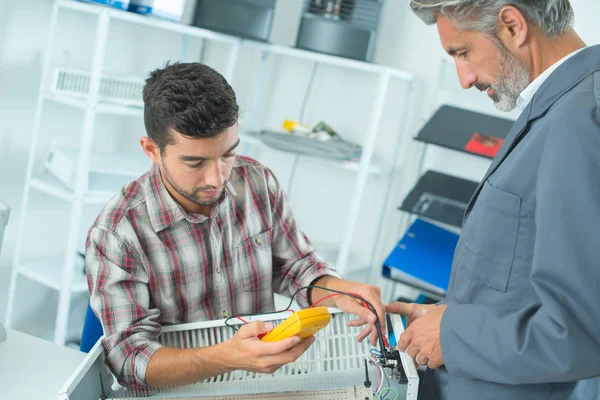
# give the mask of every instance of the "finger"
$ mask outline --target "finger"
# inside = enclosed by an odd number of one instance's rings
[[[368,309],[359,304],[356,300],[348,297],[340,298],[337,304],[340,309],[345,312],[353,314],[357,316],[361,319],[363,319],[371,323],[375,322],[375,315]]]
[[[245,338],[256,337],[260,335],[265,334],[271,331],[274,327],[273,323],[269,322],[258,321],[254,321],[249,324],[244,325],[238,330],[237,335],[241,338]]]
[[[424,357],[420,351],[419,353],[417,353],[414,359],[418,365],[425,365],[429,362],[428,357],[425,356]]]
[[[375,285],[373,286],[372,286],[378,297],[381,298],[381,290],[379,286]]]
[[[415,346],[412,345],[407,348],[406,353],[414,360],[418,362],[416,359],[416,355],[417,356],[419,352],[419,348],[418,348]]]
[[[371,336],[370,341],[372,346],[376,346],[379,338],[376,329],[372,329],[371,334]]]
[[[348,322],[347,325],[349,327],[357,327],[365,325],[367,322],[367,321],[361,318],[357,319],[355,319]]]
[[[410,344],[412,340],[412,330],[408,327],[401,335],[398,344],[398,349],[401,351],[405,351],[408,347]]]
[[[357,341],[360,342],[361,342],[367,337],[368,337],[372,330],[372,324],[371,326],[370,324],[366,326],[357,337]]]
[[[384,305],[383,305],[378,296],[377,300],[372,302],[372,303],[375,308],[377,312],[379,324],[379,328],[381,329],[383,335],[384,333],[385,335],[386,327],[386,321],[385,317],[386,313]],[[373,329],[373,330],[376,335],[376,329]]]
[[[383,328],[385,321],[385,312],[386,314],[385,307],[381,301],[381,292],[378,286],[369,286],[369,289],[364,296],[364,299],[370,303],[374,308],[381,327]],[[371,323],[375,323],[375,320],[367,320]]]
[[[410,315],[414,310],[416,306],[415,304],[411,303],[398,302],[394,302],[389,304],[385,307],[387,312],[390,313],[396,313],[401,315],[406,316]]]
[[[271,355],[278,354],[282,353],[288,350],[301,343],[302,339],[298,336],[294,336],[279,341],[273,342],[264,342],[260,349],[263,354]]]
[[[280,366],[296,361],[315,341],[315,337],[311,336],[303,340],[297,345],[289,349],[284,351],[277,354],[266,356],[265,361],[268,365],[275,366]]]

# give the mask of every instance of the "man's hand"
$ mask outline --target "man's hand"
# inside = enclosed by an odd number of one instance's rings
[[[386,311],[389,313],[396,313],[406,317],[406,324],[408,328],[412,322],[422,316],[426,314],[430,311],[436,308],[435,304],[424,305],[413,303],[394,302],[386,305]]]
[[[259,321],[255,321],[241,327],[231,340],[223,343],[226,347],[222,353],[225,361],[231,369],[238,370],[238,369],[260,373],[271,374],[284,365],[295,361],[306,351],[315,340],[314,336],[302,340],[297,336],[292,337],[276,342],[263,342],[257,336],[270,332],[274,327],[272,323],[267,323]]]
[[[359,334],[357,338],[360,343],[370,335],[370,342],[372,346],[377,346],[378,336],[375,327],[376,316],[370,309],[363,306],[360,300],[344,295],[338,295],[318,305],[332,305],[339,308],[343,311],[356,315],[359,318],[349,322],[347,326],[362,326],[368,324]],[[351,281],[343,280],[333,277],[327,276],[316,281],[314,285],[320,286],[348,293],[352,293],[360,296],[373,305],[377,313],[379,320],[381,329],[385,330],[385,309],[381,301],[381,293],[379,287]],[[314,288],[311,295],[311,299],[313,303],[326,296],[333,293],[319,289]]]
[[[394,312],[407,317],[407,329],[402,333],[398,346],[399,351],[406,351],[409,356],[419,365],[426,365],[433,370],[445,364],[444,363],[440,342],[440,329],[442,316],[448,306],[444,304],[438,305],[422,305],[402,303],[392,303],[386,307],[388,312]]]

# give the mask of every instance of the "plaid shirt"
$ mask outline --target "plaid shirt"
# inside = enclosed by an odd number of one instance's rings
[[[254,160],[238,156],[223,196],[207,216],[187,214],[166,190],[156,164],[149,172],[127,185],[105,207],[89,231],[86,246],[86,267],[92,308],[101,321],[106,337],[103,342],[108,364],[120,383],[126,385],[145,385],[146,368],[153,353],[162,346],[157,339],[161,332],[161,325],[218,319],[245,313],[274,311],[274,292],[287,295],[325,275],[340,276],[315,253],[309,241],[298,228],[285,195],[272,172]],[[307,307],[306,291],[295,297],[301,307]]]

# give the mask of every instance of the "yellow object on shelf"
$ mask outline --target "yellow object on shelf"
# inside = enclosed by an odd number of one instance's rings
[[[315,307],[298,311],[293,314],[276,327],[269,333],[262,337],[261,341],[270,342],[279,341],[292,336],[298,336],[304,339],[313,335],[320,330],[324,328],[329,324],[331,317],[327,307]]]
[[[282,128],[290,132],[292,132],[294,128],[295,127],[299,125],[299,123],[295,121],[289,120],[284,120],[282,126]]]

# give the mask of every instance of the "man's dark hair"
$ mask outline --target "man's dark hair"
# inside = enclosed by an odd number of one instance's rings
[[[145,126],[149,137],[155,141],[162,153],[167,145],[174,143],[174,137],[169,133],[169,129],[173,129],[188,138],[209,138],[217,136],[225,130],[235,124],[238,118],[239,109],[234,91],[223,76],[213,69],[201,63],[167,63],[165,67],[152,72],[147,80],[143,90],[144,112]]]

